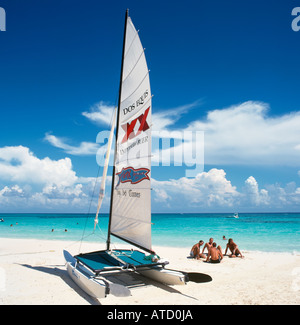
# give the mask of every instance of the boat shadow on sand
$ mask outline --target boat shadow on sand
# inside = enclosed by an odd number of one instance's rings
[[[124,285],[130,289],[133,289],[141,287],[154,286],[159,288],[170,293],[180,294],[181,295],[191,299],[197,300],[197,298],[184,294],[178,290],[173,287],[169,286],[143,276],[134,272],[125,272],[119,275],[115,275],[114,278],[110,278],[113,282]],[[77,286],[73,281],[68,275],[66,270],[59,268],[64,267],[63,265],[41,266],[34,266],[27,264],[18,264],[24,267],[37,271],[42,272],[60,277],[64,282],[91,305],[101,305],[99,300],[90,296]],[[203,283],[212,281],[212,278],[208,275],[201,273],[192,272],[187,274],[190,282]]]
[[[45,267],[47,266],[34,266],[27,264],[18,264],[20,265],[27,268],[37,271],[60,277],[66,284],[70,287],[79,295],[89,303],[89,304],[94,305],[101,305],[101,304],[98,299],[94,298],[90,296],[77,286],[68,275],[66,270],[59,268],[60,267],[64,267],[64,265],[56,265]]]

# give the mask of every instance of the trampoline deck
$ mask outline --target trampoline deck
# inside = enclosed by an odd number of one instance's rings
[[[97,274],[104,271],[115,270],[125,268],[136,268],[148,266],[162,265],[163,263],[152,262],[151,257],[150,258],[142,252],[135,250],[121,250],[117,250],[109,251],[99,251],[82,254],[75,256],[76,259]]]

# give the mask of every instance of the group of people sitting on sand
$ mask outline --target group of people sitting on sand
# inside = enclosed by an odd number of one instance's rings
[[[200,247],[204,244],[204,240],[201,240],[192,247],[190,254],[191,257],[197,259],[204,258],[205,262],[216,263],[220,263],[223,258],[223,256],[227,254],[228,248],[231,252],[232,253],[228,256],[231,257],[239,257],[244,258],[238,247],[236,243],[235,244],[232,238],[229,239],[227,245],[226,244],[225,254],[223,255],[221,246],[216,244],[213,240],[213,238],[208,239],[210,240],[203,246],[202,253]],[[208,252],[206,256],[204,253],[206,247]],[[222,239],[225,239],[224,235]]]

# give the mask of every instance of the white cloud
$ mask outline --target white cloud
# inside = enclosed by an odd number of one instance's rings
[[[185,131],[204,131],[205,164],[216,165],[275,165],[298,166],[300,159],[300,111],[286,114],[279,116],[270,116],[268,113],[270,109],[268,104],[262,102],[248,101],[243,103],[235,105],[225,108],[208,111],[205,119],[196,119],[190,122],[189,125],[181,127],[175,127],[181,116],[191,108],[197,106],[197,102],[177,109],[153,114],[153,130],[160,131],[153,134],[164,139],[168,138],[183,139],[183,135]],[[198,145],[195,140],[182,142],[176,145],[174,150],[179,153],[184,152],[184,147],[189,148],[194,145]],[[159,161],[157,150],[157,146],[154,149],[154,160]],[[165,155],[169,158],[169,153],[167,148]]]
[[[253,176],[250,176],[245,182],[245,187],[244,191],[246,204],[248,203],[248,204],[256,206],[267,205],[270,203],[270,199],[268,193],[268,191],[264,189],[260,190],[259,190],[257,181],[256,180]]]
[[[99,101],[101,102],[97,103],[91,107],[90,112],[83,112],[82,115],[89,119],[91,121],[97,124],[103,125],[111,125],[112,120],[113,116],[114,106],[106,104],[102,101]]]
[[[286,185],[286,186],[283,187],[278,183],[265,186],[268,191],[268,194],[270,198],[270,204],[274,209],[286,207],[288,212],[290,207],[296,207],[299,211],[298,207],[300,206],[300,190],[299,186],[297,189],[295,182],[291,182]]]
[[[53,185],[48,185],[44,187],[42,192],[47,198],[58,199],[70,199],[86,197],[87,196],[82,190],[83,185],[81,184],[74,184],[74,186],[64,187],[66,186],[59,185],[61,186]]]
[[[190,115],[195,119],[186,126],[177,127],[181,117],[195,107],[199,106],[200,100],[195,102],[168,110],[158,112],[154,110],[152,117],[153,137],[165,140],[170,138],[182,140],[184,132],[204,131],[204,138],[205,164],[214,165],[275,165],[298,166],[300,159],[300,111],[277,116],[268,115],[270,109],[268,104],[261,102],[249,101],[221,109],[209,110],[205,119],[197,119],[196,113]],[[110,125],[114,107],[101,101],[91,108],[90,112],[81,113],[91,121],[100,124]],[[63,139],[47,134],[46,139],[53,145],[63,149],[68,153],[75,154],[92,154],[98,149],[95,143],[82,142],[79,147],[70,146]],[[192,146],[196,147],[200,144],[193,139],[189,141],[182,141],[174,145],[171,163],[175,162],[178,157],[182,160],[182,153],[191,151]],[[161,163],[162,159],[171,157],[170,148],[159,151],[159,142],[153,140],[153,162]]]
[[[0,200],[1,208],[16,209],[23,211],[33,208],[33,209],[50,210],[54,208],[63,209],[79,208],[86,212],[90,203],[95,183],[95,178],[90,178],[78,177],[73,169],[71,160],[68,158],[57,160],[53,160],[47,157],[42,159],[35,156],[27,147],[20,146],[14,147],[6,147],[0,148],[0,184],[4,182],[7,184],[0,189]],[[93,205],[96,205],[97,198],[96,196]]]
[[[245,180],[245,186],[238,191],[227,178],[224,170],[214,168],[206,172],[199,173],[195,178],[188,178],[172,179],[168,181],[160,181],[152,179],[153,195],[153,200],[158,203],[157,207],[161,210],[170,208],[174,211],[189,211],[202,212],[219,210],[232,212],[237,211],[289,211],[300,205],[300,187],[297,188],[295,182],[288,183],[285,187],[275,184],[268,185],[260,189],[256,180],[252,175]]]
[[[171,126],[172,126],[178,121],[179,121],[182,116],[182,115],[186,114],[192,109],[198,106],[199,106],[200,102],[199,100],[192,103],[184,105],[170,109],[158,112],[153,112],[152,117],[152,122],[153,130],[156,131],[162,132],[163,131],[169,131],[167,132],[163,132],[160,136],[169,137],[168,132],[170,132],[171,131],[167,128]]]
[[[100,185],[100,178],[95,188],[95,178],[89,177],[78,177],[72,167],[72,163],[69,158],[54,160],[47,157],[41,159],[35,156],[28,148],[21,146],[0,148],[0,184],[6,183],[0,186],[0,204],[3,211],[45,211],[86,211],[93,196],[92,208],[95,209]],[[283,186],[279,184],[270,184],[261,189],[254,176],[249,176],[245,181],[245,186],[239,190],[228,180],[224,170],[214,168],[206,172],[202,172],[191,178],[184,177],[161,181],[155,179],[151,180],[153,190],[152,194],[154,211],[191,211],[196,212],[203,211],[258,211],[288,211],[300,205],[300,189],[294,181]],[[111,177],[108,177],[106,194],[104,202],[104,211],[108,211],[110,196]]]
[[[159,202],[168,202],[166,201],[171,199],[171,198],[164,189],[156,188],[154,188],[154,193],[155,193],[154,197],[154,201]]]
[[[298,166],[300,159],[300,111],[279,116],[270,116],[268,103],[250,101],[224,108],[212,110],[208,112],[205,119],[197,119],[182,127],[177,125],[183,115],[199,105],[199,101],[195,102],[165,111],[154,112],[152,116],[153,136],[153,163],[160,163],[171,158],[170,164],[176,164],[178,160],[184,164],[186,160],[182,153],[192,152],[192,148],[203,146],[194,140],[182,141],[185,132],[204,131],[204,142],[205,164],[214,165],[275,165]],[[64,139],[49,134],[45,137],[51,144],[62,149],[71,154],[94,154],[98,147],[96,143],[83,142],[77,147],[68,145]],[[113,113],[113,106],[108,105],[103,102],[99,102],[91,108],[90,112],[81,113],[91,121],[101,124],[110,125]],[[158,139],[162,141],[172,138],[179,141],[171,147],[160,149]]]
[[[66,153],[73,155],[95,155],[98,149],[99,149],[99,145],[95,143],[87,142],[81,142],[79,146],[78,147],[67,144],[65,139],[55,136],[51,134],[47,133],[44,139],[49,142],[49,143],[55,147],[63,149]]]
[[[153,130],[159,130],[157,131],[166,130],[170,126],[175,124],[180,119],[182,115],[187,113],[191,109],[199,105],[200,101],[199,100],[195,101],[195,102],[177,107],[170,109],[158,112],[152,112],[152,124]],[[112,118],[113,116],[114,106],[105,103],[105,102],[101,101],[91,107],[90,112],[84,112],[81,114],[91,121],[98,124],[103,125],[111,125]]]
[[[178,159],[185,163],[190,160],[183,157],[185,151],[187,153],[192,152],[193,148],[199,148],[203,145],[201,141],[195,141],[195,136],[189,140],[182,141],[186,132],[204,131],[204,142],[205,164],[214,165],[243,165],[298,166],[300,159],[300,112],[289,113],[281,116],[270,116],[268,104],[260,102],[249,101],[240,104],[221,109],[212,110],[208,112],[205,119],[196,119],[186,126],[180,127],[175,126],[182,114],[198,104],[193,103],[184,107],[168,111],[153,114],[153,132],[155,139],[153,139],[153,161],[161,163],[165,160],[167,161],[171,159],[171,164],[175,164]],[[167,146],[162,150],[159,146],[159,142],[155,141],[156,137],[162,139],[162,147],[169,138],[174,138],[174,146]],[[154,128],[157,124],[158,129]]]
[[[86,141],[81,142],[79,146],[75,146],[68,144],[68,140],[64,138],[55,136],[54,134],[46,133],[44,140],[48,141],[52,146],[62,149],[67,153],[73,155],[96,155],[96,154],[100,147],[96,142],[84,142]],[[92,106],[89,112],[82,112],[83,117],[84,116],[92,122],[101,125],[111,126],[112,120],[113,118],[114,106],[106,104],[102,101]]]
[[[193,140],[191,139],[183,138],[185,132],[183,130],[169,129],[185,114],[200,104],[200,100],[184,105],[152,114],[152,162],[157,164],[161,163],[165,166],[173,161],[170,160],[171,156],[176,160],[175,164],[182,164],[184,158],[184,163],[195,164],[195,161],[201,159],[203,163],[203,149],[201,152],[201,156],[199,159],[199,150],[193,150]],[[90,120],[99,124],[103,124],[110,125],[114,107],[108,105],[101,101],[91,108],[91,112],[83,112],[82,114]],[[68,145],[64,139],[48,134],[47,134],[45,139],[55,146],[64,149],[66,153],[75,154],[87,152],[94,153],[94,150],[97,150],[97,145],[84,142],[79,148]],[[168,144],[169,138],[177,139],[175,146],[171,148]],[[99,157],[102,157],[106,151],[106,145],[98,151]],[[159,139],[162,139],[163,148],[159,149]],[[194,157],[193,159],[189,153],[193,153]],[[185,151],[183,148],[183,141],[184,139]]]
[[[298,149],[300,141],[300,112],[291,113],[281,116],[271,117],[267,115],[269,107],[266,103],[249,101],[241,104],[232,106],[228,108],[215,110],[208,112],[206,120],[202,121],[198,120],[191,123],[188,127],[188,129],[205,131],[205,160],[206,164],[231,164],[282,165],[295,166],[299,165],[300,153]]]
[[[25,193],[24,189],[20,188],[19,185],[15,185],[11,186],[6,186],[1,190],[0,191],[0,196],[7,197],[26,197],[26,193]]]
[[[11,182],[17,182],[33,184],[60,184],[64,186],[69,186],[75,183],[77,179],[76,173],[72,169],[72,161],[68,158],[61,159],[56,161],[46,157],[42,159],[37,158],[27,147],[21,146],[10,147],[6,147],[0,148],[0,179],[7,180]]]
[[[205,164],[238,164],[299,166],[300,156],[300,112],[296,112],[274,117],[268,115],[269,106],[264,103],[250,101],[223,109],[213,110],[207,113],[206,119],[193,121],[187,126],[179,128],[175,126],[182,115],[199,103],[194,103],[179,107],[173,110],[153,114],[153,128],[164,132],[159,134],[163,139],[174,138],[180,138],[179,134],[185,131],[205,131]],[[48,157],[38,158],[27,148],[22,146],[0,148],[0,184],[4,184],[0,189],[0,204],[8,206],[47,207],[52,206],[68,208],[73,207],[86,208],[92,195],[95,179],[91,178],[78,177],[73,169],[71,158],[66,158],[58,160],[53,160]],[[262,189],[252,175],[245,180],[245,186],[239,190],[227,179],[225,170],[213,168],[207,172],[198,172],[194,177],[174,179],[160,181],[152,179],[154,206],[161,207],[165,206],[174,211],[181,209],[229,209],[236,211],[241,208],[269,209],[273,211],[277,209],[286,210],[300,205],[300,189],[293,181],[285,186],[277,184],[264,185]],[[69,154],[80,155],[95,154],[99,147],[96,143],[82,142],[78,147],[67,144],[67,140],[47,133],[45,139],[54,146],[63,149]],[[109,125],[111,121],[113,107],[101,102],[92,108],[92,112],[84,112],[83,115],[94,122]],[[184,152],[183,143],[174,145],[174,156],[170,155],[170,149],[166,149],[161,155],[167,154],[174,161]],[[194,140],[185,141],[186,151],[192,152]],[[160,161],[154,149],[154,161]],[[106,197],[106,204],[109,200],[109,188]],[[176,133],[171,134],[170,129]]]
[[[177,180],[173,179],[166,181],[162,181],[152,180],[152,184],[155,193],[154,200],[163,202],[167,199],[171,200],[174,208],[179,207],[215,207],[213,206],[222,207],[232,207],[236,198],[240,195],[236,189],[236,187],[232,185],[230,181],[226,179],[226,174],[224,170],[214,168],[209,171],[200,173],[194,178],[189,178],[183,177]]]

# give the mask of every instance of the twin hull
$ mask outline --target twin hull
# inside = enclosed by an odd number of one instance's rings
[[[119,296],[126,296],[130,295],[130,290],[124,286],[109,282],[103,277],[96,278],[93,272],[84,266],[77,263],[75,258],[70,254],[64,250],[64,254],[66,262],[67,271],[72,280],[85,292],[89,295],[95,298],[104,298],[110,293]],[[152,267],[142,267],[137,270],[138,273],[146,277],[167,285],[184,285],[189,280],[186,274],[178,271],[165,269],[163,266],[154,266]],[[118,272],[133,272],[133,270],[121,270]]]

